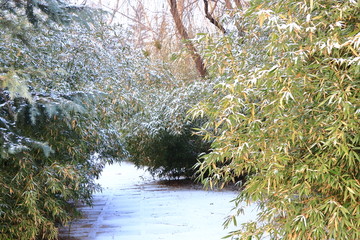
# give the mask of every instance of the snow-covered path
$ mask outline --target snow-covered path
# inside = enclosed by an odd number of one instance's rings
[[[105,240],[112,239],[135,240],[158,240],[162,239],[169,240],[219,240],[227,234],[231,229],[223,229],[222,224],[234,205],[230,202],[237,194],[232,191],[205,191],[192,185],[174,186],[164,185],[153,180],[145,171],[137,169],[130,163],[122,162],[121,166],[117,164],[106,167],[99,181],[104,188],[103,192],[94,195],[94,207],[81,207],[85,217],[60,230],[61,239],[67,240],[74,239],[84,240],[88,239]],[[253,218],[255,212],[247,208],[246,219]]]

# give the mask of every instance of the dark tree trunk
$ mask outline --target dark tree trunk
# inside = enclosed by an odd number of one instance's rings
[[[234,0],[236,7],[240,9],[244,9],[247,5],[248,7],[248,3],[243,0]]]
[[[195,47],[191,41],[179,14],[177,6],[177,1],[175,0],[169,0],[171,14],[172,14],[177,30],[179,33],[181,37],[185,42],[185,44],[189,51],[195,63],[197,71],[199,72],[200,76],[204,78],[207,74],[207,71],[202,58],[197,51]]]
[[[214,18],[209,11],[208,0],[203,0],[204,2],[204,9],[206,17],[207,18],[209,19],[211,23],[215,25],[217,28],[221,30],[221,32],[225,34],[226,32],[225,28],[215,19]]]

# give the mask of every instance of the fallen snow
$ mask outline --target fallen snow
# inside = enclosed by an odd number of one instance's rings
[[[237,228],[223,229],[222,225],[234,205],[230,201],[236,197],[236,192],[227,190],[219,191],[207,191],[187,185],[178,187],[161,184],[153,179],[146,171],[136,168],[130,163],[124,162],[120,164],[114,164],[105,168],[98,182],[104,187],[103,191],[94,195],[94,207],[81,207],[85,217],[74,222],[69,226],[61,230],[61,238],[66,239],[91,239],[104,240],[113,239],[136,240],[158,240],[162,239],[171,240],[218,240],[225,236],[230,231]],[[245,207],[245,214],[237,219],[239,224],[255,219],[256,213],[255,207]]]

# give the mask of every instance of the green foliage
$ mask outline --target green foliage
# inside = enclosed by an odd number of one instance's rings
[[[101,136],[82,130],[91,123],[91,119],[83,115],[86,108],[75,103],[73,96],[40,98],[32,103],[21,97],[10,99],[7,91],[3,91],[1,95],[2,103],[1,114],[2,118],[0,171],[1,175],[0,221],[1,239],[33,239],[37,237],[49,239],[56,238],[57,232],[55,223],[65,223],[72,217],[74,210],[69,201],[90,201],[92,192],[98,189],[93,180],[100,172],[105,162],[90,159],[91,153],[97,149],[98,141],[102,140]]]
[[[171,78],[170,84],[165,84],[165,78],[160,86],[153,83],[148,83],[145,88],[138,88],[140,98],[135,101],[136,110],[128,116],[128,119],[122,127],[122,131],[125,144],[125,148],[128,154],[128,160],[133,161],[138,167],[146,166],[152,175],[162,177],[179,177],[181,176],[192,177],[194,171],[193,166],[196,162],[199,154],[208,150],[209,144],[205,142],[198,136],[193,135],[191,129],[195,127],[199,127],[203,122],[202,120],[189,121],[186,117],[186,113],[191,106],[199,101],[206,90],[207,92],[207,83],[189,82],[184,84],[181,80],[176,80]],[[156,73],[160,73],[165,70],[159,69]]]
[[[203,157],[203,162],[198,164],[199,171],[212,173],[204,181],[208,184],[233,181],[238,176],[249,173],[249,177],[236,201],[258,202],[261,211],[257,221],[246,224],[230,235],[235,239],[259,239],[265,236],[275,239],[360,239],[360,181],[360,124],[359,117],[360,95],[359,91],[360,79],[360,7],[357,1],[299,1],[295,0],[277,1],[262,1],[252,1],[252,6],[244,12],[237,14],[235,20],[245,32],[214,39],[210,36],[203,36],[204,52],[211,75],[218,81],[213,94],[190,112],[194,116],[206,116],[209,120],[199,133],[212,142],[212,152]]]
[[[129,160],[133,162],[138,166],[146,166],[153,176],[176,178],[183,176],[191,178],[194,177],[194,170],[193,166],[197,163],[198,155],[209,150],[209,144],[206,143],[198,136],[193,135],[192,130],[192,125],[183,127],[182,133],[173,133],[168,129],[160,130],[154,134],[145,133],[132,136],[126,139],[126,149],[129,154]]]
[[[124,40],[124,33],[101,24],[102,20],[96,12],[86,12],[99,21],[84,23],[73,22],[66,27],[51,22],[48,15],[34,9],[37,21],[35,28],[29,21],[23,5],[17,6],[12,0],[0,5],[0,186],[0,239],[57,239],[57,226],[64,224],[77,214],[73,204],[79,201],[91,204],[91,194],[100,188],[93,182],[99,175],[105,164],[111,162],[116,158],[122,156],[122,145],[118,140],[119,136],[112,125],[113,111],[120,109],[119,104],[114,103],[114,90],[118,90],[114,78],[121,80],[132,65],[127,59],[129,50]],[[69,13],[72,18],[85,14],[84,9],[77,13]],[[120,45],[115,46],[113,41]]]

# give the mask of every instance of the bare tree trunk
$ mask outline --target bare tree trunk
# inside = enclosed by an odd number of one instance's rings
[[[207,71],[202,58],[197,51],[195,47],[191,41],[180,16],[179,13],[176,0],[169,0],[171,14],[172,14],[177,30],[179,33],[181,37],[185,42],[185,44],[189,51],[195,63],[197,71],[199,72],[200,76],[204,78],[207,74]]]
[[[215,19],[214,18],[209,11],[209,7],[208,0],[203,0],[204,2],[204,9],[206,17],[207,18],[209,19],[212,24],[213,24],[225,34],[226,32],[225,28]]]
[[[234,9],[233,8],[232,4],[230,0],[225,0],[225,7],[230,10]]]
[[[248,6],[248,3],[246,1],[242,0],[234,0],[236,7],[240,9],[245,9],[243,8]]]

